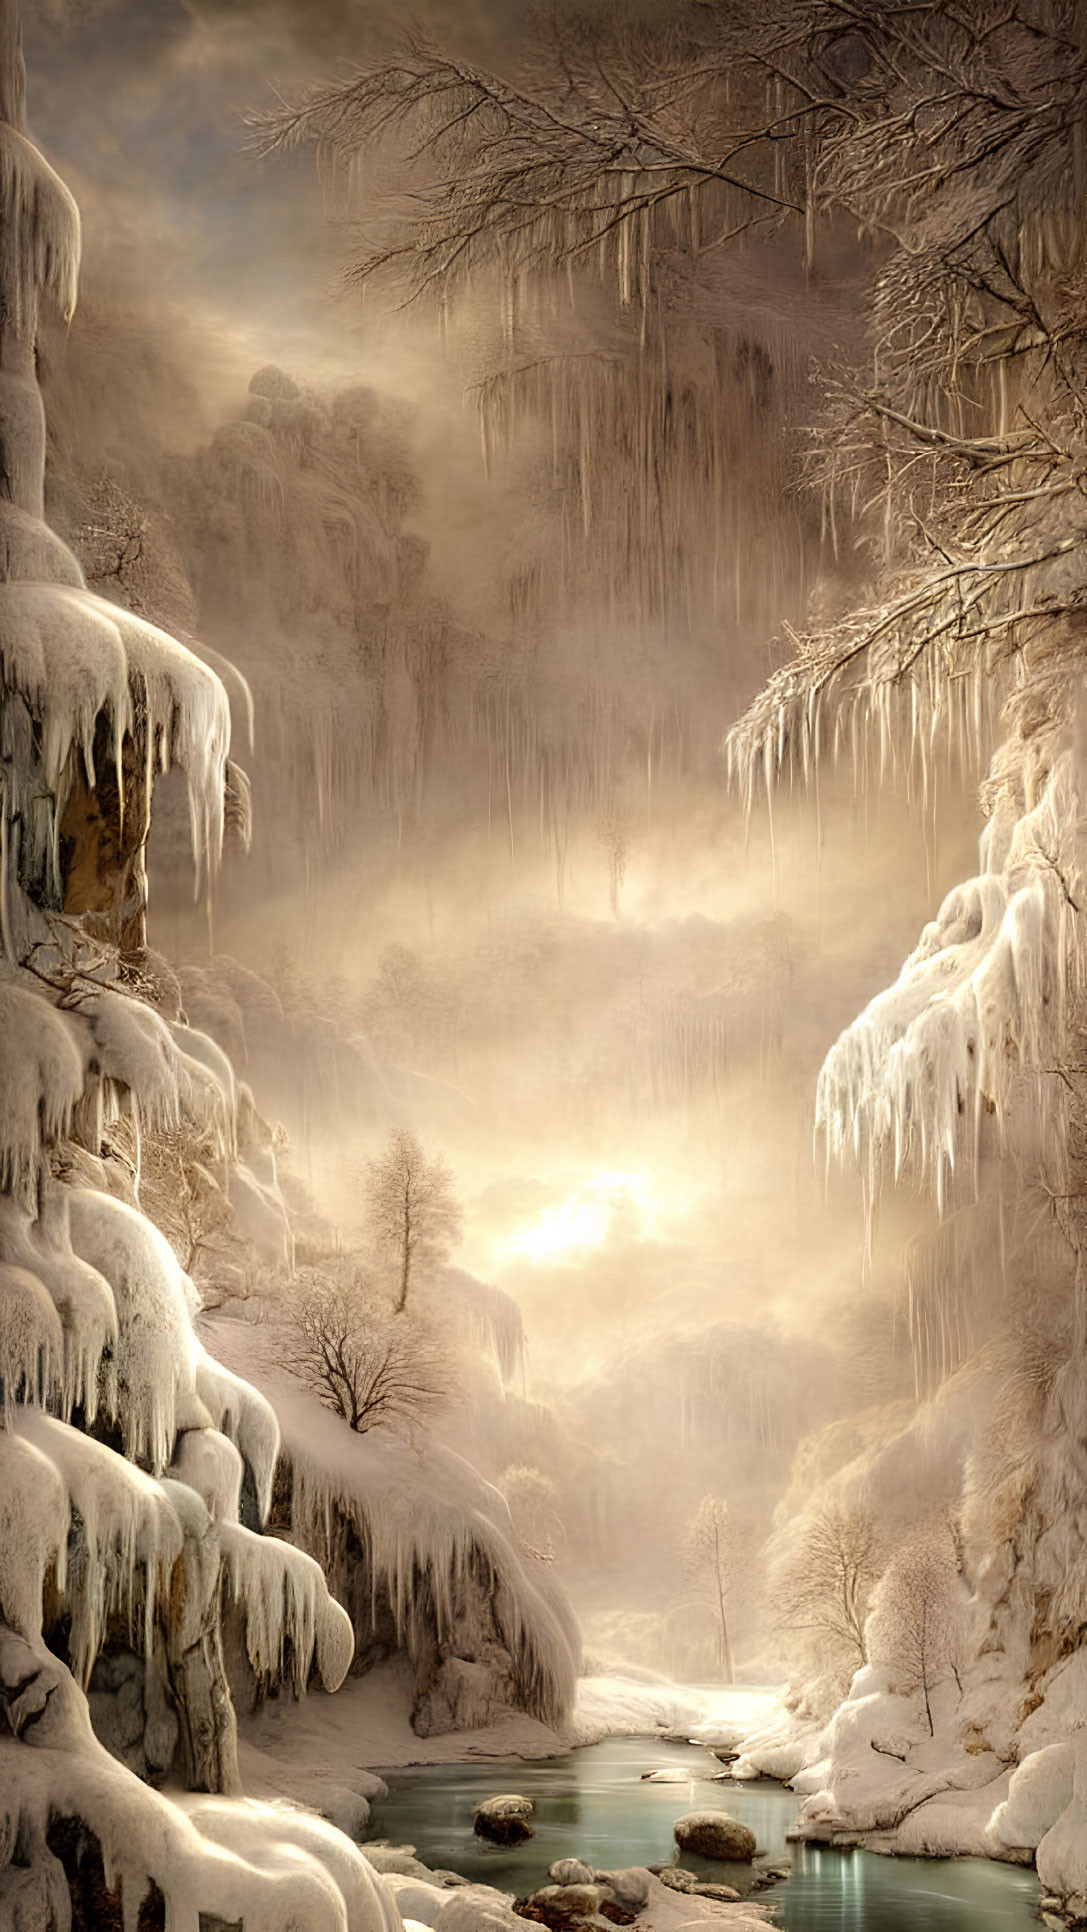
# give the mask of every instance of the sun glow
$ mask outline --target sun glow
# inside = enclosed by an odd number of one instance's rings
[[[533,1263],[544,1263],[603,1244],[618,1221],[622,1220],[636,1239],[643,1239],[652,1232],[656,1218],[655,1202],[648,1178],[643,1173],[604,1171],[589,1178],[559,1202],[542,1210],[533,1224],[516,1231],[507,1244],[511,1252],[524,1256]]]

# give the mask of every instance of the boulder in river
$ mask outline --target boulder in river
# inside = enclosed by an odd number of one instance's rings
[[[535,1800],[515,1794],[499,1794],[481,1802],[475,1813],[474,1828],[475,1834],[494,1843],[506,1846],[516,1845],[536,1835],[529,1821],[535,1809]]]
[[[757,1846],[755,1834],[746,1826],[722,1811],[698,1811],[687,1814],[674,1822],[674,1837],[680,1850],[713,1859],[734,1862],[748,1862],[753,1859]]]
[[[665,1768],[641,1773],[641,1781],[665,1784],[686,1784],[690,1782],[690,1777],[688,1773],[675,1768]]]
[[[718,1902],[731,1903],[740,1902],[741,1894],[733,1888],[719,1883],[699,1880],[695,1875],[681,1867],[663,1867],[659,1873],[660,1882],[668,1889],[686,1896],[707,1898]]]

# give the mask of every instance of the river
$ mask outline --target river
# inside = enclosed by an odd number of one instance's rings
[[[548,1866],[562,1856],[579,1856],[598,1869],[669,1861],[676,1853],[671,1829],[675,1818],[692,1809],[720,1808],[752,1826],[760,1851],[793,1863],[793,1878],[760,1895],[783,1932],[1014,1932],[1037,1932],[1039,1887],[1034,1871],[975,1859],[943,1860],[892,1859],[865,1852],[846,1853],[786,1844],[785,1833],[797,1814],[797,1797],[774,1783],[709,1782],[723,1768],[708,1750],[696,1745],[622,1736],[556,1758],[531,1762],[428,1766],[384,1772],[390,1795],[374,1807],[371,1835],[413,1845],[425,1862],[513,1892],[525,1893],[548,1881]],[[473,1835],[474,1809],[482,1797],[513,1790],[536,1799],[535,1839],[513,1849],[489,1846]],[[685,1856],[680,1862],[690,1870],[748,1890],[751,1868],[717,1864]],[[684,1782],[648,1783],[641,1775],[656,1768],[681,1772]]]

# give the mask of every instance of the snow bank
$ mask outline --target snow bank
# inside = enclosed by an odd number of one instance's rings
[[[1039,1877],[1045,1888],[1060,1897],[1070,1915],[1081,1917],[1087,1915],[1087,1730],[1076,1733],[1073,1745],[1073,1794],[1070,1802],[1038,1844],[1036,1860]]]
[[[659,1676],[625,1675],[619,1669],[613,1674],[590,1675],[579,1679],[573,1713],[565,1728],[573,1746],[590,1744],[610,1736],[628,1735],[677,1734],[708,1745],[730,1748],[774,1699],[774,1691],[738,1686],[725,1688],[685,1686]]]
[[[997,1853],[1014,1849],[1036,1850],[1042,1839],[1071,1803],[1073,1798],[1074,1746],[1069,1742],[1049,1746],[1026,1757],[1011,1775],[1007,1798],[995,1808],[988,1826],[989,1842]]]

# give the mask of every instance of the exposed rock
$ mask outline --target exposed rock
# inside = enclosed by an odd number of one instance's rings
[[[346,1786],[329,1785],[314,1794],[321,1815],[356,1842],[363,1838],[370,1816],[370,1804],[364,1796]]]
[[[468,1660],[458,1657],[447,1657],[431,1670],[422,1673],[411,1715],[412,1728],[419,1737],[426,1737],[486,1728],[516,1703],[512,1659],[507,1651],[493,1645],[491,1655],[484,1660]]]
[[[792,1875],[792,1867],[787,1864],[780,1864],[768,1863],[760,1868],[755,1874],[755,1885],[761,1888],[789,1879]]]
[[[698,1882],[694,1874],[680,1867],[661,1867],[656,1875],[668,1889],[687,1894],[694,1893]]]
[[[745,1862],[753,1859],[757,1844],[755,1834],[746,1826],[722,1812],[696,1811],[679,1818],[674,1825],[674,1837],[681,1851],[691,1852],[704,1857],[726,1861]]]
[[[361,1847],[364,1856],[373,1869],[384,1875],[391,1874],[419,1879],[430,1883],[434,1875],[415,1855],[416,1848],[412,1846],[393,1846],[384,1841],[368,1842]]]
[[[516,1794],[500,1794],[484,1801],[477,1807],[474,1823],[475,1834],[500,1845],[516,1845],[535,1835],[529,1820],[535,1809],[535,1801]]]
[[[689,1774],[674,1768],[664,1768],[642,1773],[641,1777],[642,1781],[664,1784],[687,1784],[690,1780]]]

